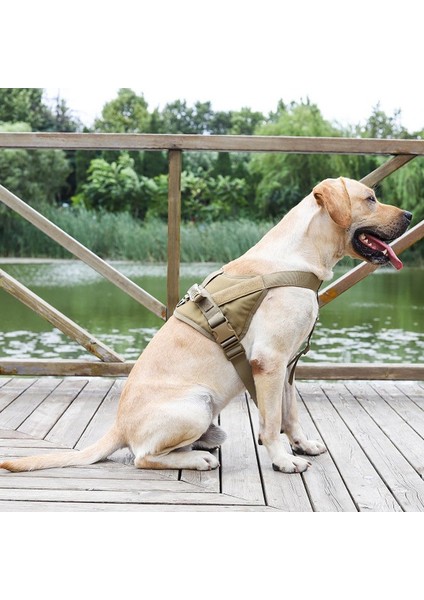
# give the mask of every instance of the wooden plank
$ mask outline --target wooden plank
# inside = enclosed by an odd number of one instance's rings
[[[168,245],[167,252],[168,256],[167,273],[167,319],[172,315],[179,300],[180,293],[179,288],[180,256],[180,233],[181,211],[181,183],[182,155],[181,151],[171,150],[169,154],[168,204]]]
[[[222,492],[228,494],[242,498],[251,503],[265,503],[255,446],[252,436],[252,430],[247,402],[244,393],[230,402],[220,414],[220,423],[228,436],[221,448],[221,457],[222,463],[221,468]]]
[[[123,380],[117,380],[110,389],[76,445],[76,449],[82,449],[98,441],[110,428],[113,424],[116,417],[119,398],[125,383]],[[117,451],[110,456],[110,460],[116,460],[123,463],[132,464],[133,460],[133,456],[128,449],[123,449]],[[166,475],[174,479],[178,479],[178,470],[159,470],[160,475]]]
[[[72,448],[75,446],[107,394],[113,385],[113,381],[109,379],[95,379],[88,382],[84,388],[73,401],[72,403],[61,416],[46,436],[46,439],[53,443],[57,443]]]
[[[185,469],[181,470],[180,480],[186,482],[199,486],[205,491],[207,491],[219,493],[220,491],[220,467],[209,471],[201,471],[190,469]],[[216,450],[211,453],[219,460],[220,452]]]
[[[67,379],[62,381],[44,401],[39,404],[31,414],[17,429],[36,438],[44,438],[52,428],[60,417],[73,401],[74,399],[87,384],[87,381],[76,379]]]
[[[164,150],[260,152],[314,153],[406,155],[410,154],[418,156],[424,155],[424,140],[323,137],[279,136],[196,135],[142,134],[97,133],[24,132],[20,133],[0,133],[0,148],[22,148],[31,149],[46,148],[75,150],[79,149],[92,150],[98,149],[121,150]]]
[[[190,505],[176,504],[131,504],[96,502],[59,502],[55,501],[51,502],[27,501],[0,501],[0,512],[89,512],[185,512],[263,512],[279,512],[274,509],[265,506],[247,505],[202,505],[194,504]]]
[[[61,360],[35,359],[6,359],[0,358],[0,374],[7,375],[12,375],[56,376],[63,377],[68,376],[111,377],[128,376],[136,361],[106,363],[97,361],[71,360],[65,359]]]
[[[77,467],[55,468],[29,472],[24,472],[14,475],[21,477],[31,476],[32,477],[48,477],[53,479],[58,478],[62,479],[71,478],[77,478],[81,479],[86,478],[100,479],[105,478],[120,480],[153,480],[170,479],[160,475],[156,470],[143,470],[129,467],[118,462],[106,460],[92,465]],[[1,470],[2,476],[6,474]],[[0,450],[0,455],[2,455],[2,450]],[[11,473],[6,476],[12,476]],[[9,453],[13,454],[13,450]]]
[[[288,512],[311,512],[312,508],[305,487],[301,474],[286,474],[275,472],[272,468],[271,460],[265,447],[257,443],[259,433],[258,414],[258,410],[249,396],[249,409],[251,413],[255,444],[261,471],[265,497],[267,505]],[[287,452],[291,451],[285,435]]]
[[[344,421],[397,501],[405,511],[420,512],[424,511],[424,481],[361,406],[343,384],[327,384],[323,389],[340,416]]]
[[[296,379],[357,380],[397,380],[424,379],[424,364],[378,363],[352,363],[348,364],[338,363],[305,363],[300,362],[296,369]]]
[[[141,503],[158,504],[171,504],[194,505],[198,504],[211,505],[219,504],[230,505],[239,505],[252,504],[240,498],[227,495],[201,492],[174,492],[142,490],[112,491],[90,490],[80,490],[32,489],[0,489],[0,500],[59,502],[100,502],[137,504]]]
[[[0,388],[4,386],[6,384],[10,382],[10,378],[6,378],[0,377]]]
[[[331,403],[322,401],[323,392],[317,384],[306,384],[302,383],[297,384],[299,392],[339,472],[345,483],[356,506],[360,511],[381,512],[400,512],[402,509],[385,484],[352,434]],[[330,384],[327,384],[326,390],[330,389]]]
[[[5,272],[4,270],[0,269],[0,287],[29,308],[38,315],[68,336],[82,346],[91,353],[103,361],[110,362],[124,362],[123,358],[69,318]]]
[[[418,382],[414,381],[409,381],[407,382],[396,382],[396,387],[399,389],[415,403],[419,406],[424,410],[424,390],[422,386]]]
[[[18,429],[23,422],[37,407],[62,381],[58,379],[46,379],[37,380],[31,387],[21,394],[0,413],[0,427],[14,429]]]
[[[4,410],[8,405],[32,385],[35,383],[36,379],[20,378],[13,378],[5,385],[0,389],[0,411]]]
[[[296,370],[296,379],[350,379],[377,380],[381,379],[394,380],[424,380],[424,364],[382,363],[320,363],[300,362]],[[0,373],[15,375],[54,376],[63,377],[70,376],[93,377],[124,377],[128,376],[136,361],[127,361],[123,363],[107,363],[77,360],[11,359],[0,359]]]
[[[319,303],[321,307],[327,304],[339,296],[344,292],[380,267],[367,262],[363,262],[339,278],[319,293]],[[408,248],[424,237],[424,219],[401,236],[394,242],[390,244],[398,255]]]
[[[38,212],[8,190],[0,185],[0,201],[20,215],[71,253],[79,258],[138,302],[147,308],[162,319],[166,319],[166,307],[159,301],[122,274],[72,237],[66,233]]]
[[[356,512],[357,509],[343,480],[329,452],[325,453],[315,457],[308,457],[312,464],[310,468],[302,474],[302,477],[311,503],[314,511],[319,512]],[[298,412],[301,424],[308,438],[324,442],[319,433],[300,396],[298,399]],[[321,402],[328,402],[327,398],[322,394]]]
[[[76,445],[76,449],[82,449],[92,444],[97,441],[110,429],[114,422],[116,417],[118,403],[125,381],[117,380],[110,389],[90,422]]]
[[[370,416],[396,447],[422,477],[424,474],[424,439],[413,430],[410,426],[382,397],[369,383],[361,382],[352,382],[345,385],[362,407]],[[385,391],[383,396],[386,397]]]
[[[385,400],[409,425],[413,429],[424,439],[424,410],[404,394],[396,387],[392,385],[388,385],[385,381],[377,385],[373,384],[374,388],[380,396],[384,397]]]
[[[43,476],[34,477],[30,475],[23,477],[17,476],[16,474],[4,475],[0,478],[0,489],[21,490],[64,490],[68,491],[77,490],[111,492],[109,491],[128,492],[148,492],[152,493],[156,492],[172,494],[190,493],[203,495],[205,491],[201,488],[184,482],[167,479],[148,480],[140,479],[136,480],[110,479],[105,477],[101,478],[54,478],[50,478],[46,469]]]
[[[412,155],[398,155],[393,157],[380,166],[372,172],[364,177],[360,180],[363,184],[368,186],[373,187],[385,178],[412,160],[415,157]]]
[[[0,439],[8,441],[12,440],[16,441],[19,440],[31,440],[31,438],[25,434],[8,429],[4,429],[0,428]]]

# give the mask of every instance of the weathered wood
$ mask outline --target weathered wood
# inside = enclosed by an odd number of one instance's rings
[[[61,382],[35,409],[24,421],[17,430],[27,434],[36,438],[44,438],[52,428],[60,417],[87,384],[86,381],[78,379],[66,379]]]
[[[107,394],[113,385],[113,381],[109,379],[96,379],[88,382],[87,384],[77,396],[51,429],[46,436],[46,440],[72,448],[75,446],[104,399]]]
[[[9,382],[0,389],[0,412],[11,403],[16,398],[32,385],[35,383],[36,379],[22,378],[12,378]]]
[[[424,155],[424,140],[346,138],[332,137],[270,136],[204,135],[135,134],[101,133],[24,132],[22,133],[0,133],[0,148],[18,148],[35,149],[46,148],[75,150],[79,149],[92,150],[100,149],[119,150],[166,150],[260,152],[361,154],[403,155],[410,154],[418,156]]]
[[[13,296],[40,316],[56,327],[66,335],[78,343],[95,356],[106,362],[123,362],[125,359],[115,352],[73,321],[38,296],[0,268],[0,287]]]
[[[364,262],[359,265],[348,272],[327,287],[319,293],[319,300],[320,306],[324,306],[339,296],[344,292],[376,270],[380,266]],[[398,255],[424,237],[424,221],[422,221],[415,226],[400,237],[394,242],[391,245]]]
[[[166,307],[160,302],[95,254],[23,201],[0,184],[0,201],[20,215],[52,239],[71,253],[76,256],[141,304],[158,316],[164,320],[166,316]]]
[[[251,503],[265,504],[255,447],[252,436],[249,412],[245,396],[244,394],[231,401],[221,413],[220,422],[224,431],[228,429],[231,433],[221,448],[222,463],[221,470],[222,492],[230,495],[244,498]]]
[[[424,512],[424,480],[407,461],[383,432],[342,384],[334,384],[329,388],[322,386],[327,396],[360,445],[396,500],[405,511]]]
[[[415,157],[412,155],[398,155],[393,157],[380,166],[372,172],[364,177],[360,181],[364,184],[373,187],[389,175],[397,170],[412,160]]]
[[[402,509],[385,484],[361,447],[333,406],[325,397],[320,387],[316,384],[310,384],[298,383],[297,387],[304,402],[322,438],[350,492],[352,498],[359,511],[384,512],[400,512]],[[332,385],[325,389],[331,389]]]
[[[178,480],[178,471],[171,471],[171,478],[156,470],[141,470],[110,460],[85,466],[13,474],[0,469],[0,511],[19,510],[79,511],[116,510],[223,511],[259,509],[293,511],[392,511],[424,509],[424,483],[421,476],[424,439],[421,402],[424,396],[424,388],[417,382],[376,384],[351,382],[344,385],[331,383],[319,384],[297,383],[303,399],[299,403],[300,420],[309,438],[322,439],[330,452],[310,459],[313,467],[301,475],[287,475],[273,472],[264,446],[256,446],[257,430],[257,409],[252,403],[238,398],[223,411],[221,424],[229,435],[221,450],[223,494],[200,479],[185,480],[189,472],[182,471],[183,480]],[[81,448],[97,440],[113,422],[123,380],[111,387],[112,381],[90,379],[82,390],[86,380],[66,380],[49,393],[48,380],[42,378],[23,391],[23,379],[13,379],[0,388],[0,398],[10,385],[12,401],[0,414],[9,412],[9,425],[25,422],[35,434],[42,436],[61,413],[48,437],[56,430],[51,442],[31,437],[19,431],[0,429],[0,459],[19,457],[70,450],[61,446],[63,442]],[[12,408],[16,408],[16,418],[10,420]],[[92,406],[82,411],[82,402]],[[219,470],[208,474],[219,478]],[[72,421],[77,431],[72,435]]]
[[[296,380],[309,379],[327,379],[331,380],[346,379],[405,380],[424,380],[424,364],[380,363],[316,363],[300,362],[296,369]],[[127,377],[134,365],[134,361],[127,361],[123,363],[108,363],[78,360],[12,359],[0,359],[0,373],[6,375],[58,376],[105,377]],[[1,405],[1,392],[0,394],[0,407]]]
[[[99,512],[185,512],[255,512],[277,512],[275,509],[265,506],[227,504],[206,504],[208,505],[196,504],[187,505],[181,504],[162,504],[158,503],[150,504],[134,504],[97,502],[65,502],[49,501],[45,502],[35,501],[0,501],[0,512]]]
[[[273,471],[272,464],[269,455],[265,447],[257,442],[259,434],[258,415],[258,409],[249,396],[249,409],[252,419],[253,433],[255,446],[258,457],[267,505],[277,508],[286,512],[311,512],[312,508],[301,474],[292,474],[288,475]],[[288,452],[290,452],[289,444],[286,439],[286,447]]]
[[[296,380],[307,379],[350,380],[424,380],[424,364],[378,363],[350,363],[346,364],[340,363],[299,363],[296,369]]]
[[[181,181],[182,159],[182,152],[173,150],[169,152],[169,169],[168,192],[168,240],[167,289],[167,319],[172,315],[175,307],[179,300],[180,244],[181,199]]]
[[[331,454],[328,451],[316,457],[308,457],[313,466],[302,474],[302,478],[306,487],[308,496],[314,511],[319,512],[357,512],[355,505],[343,480],[332,458]],[[316,427],[301,398],[298,396],[298,412],[301,425],[308,439],[323,441]],[[325,401],[324,393],[323,395],[323,401]]]
[[[107,363],[96,361],[72,360],[65,359],[61,360],[37,359],[6,359],[0,358],[0,375],[7,375],[62,376],[91,376],[95,377],[100,376],[108,376],[113,377],[126,376],[130,373],[135,361]]]
[[[17,397],[16,399],[0,412],[0,427],[18,429],[23,422],[52,391],[61,383],[60,379],[43,378],[37,381],[29,388]]]
[[[424,476],[424,439],[409,425],[414,423],[413,417],[406,421],[396,411],[388,402],[386,402],[368,382],[349,382],[346,386],[362,407],[370,416],[396,447],[420,475]],[[387,394],[393,394],[395,388],[392,384],[390,387],[384,390],[384,398],[387,398]]]

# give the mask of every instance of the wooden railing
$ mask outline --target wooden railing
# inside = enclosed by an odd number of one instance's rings
[[[418,156],[424,156],[424,140],[324,138],[274,136],[212,136],[190,135],[116,134],[30,133],[0,133],[0,148],[88,150],[134,150],[169,151],[167,302],[166,306],[40,214],[0,184],[0,201],[13,210],[155,314],[165,320],[172,312],[179,298],[181,187],[182,153],[186,151],[314,153],[388,155],[390,159],[361,180],[368,185],[374,185]],[[96,375],[127,375],[133,363],[125,362],[123,358],[0,269],[0,286],[83,346],[102,361],[61,361],[0,359],[0,374]],[[307,364],[298,367],[298,376],[305,378],[348,378],[350,373],[355,373],[354,377],[379,378],[424,379],[424,365],[376,365],[370,366]],[[363,263],[320,292],[320,304],[325,305],[378,268],[368,263]],[[392,244],[398,254],[424,237],[424,222],[421,222]]]

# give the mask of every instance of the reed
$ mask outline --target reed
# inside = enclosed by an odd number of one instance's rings
[[[82,207],[76,208],[45,206],[41,212],[65,231],[103,258],[114,260],[132,260],[142,262],[167,262],[167,224],[159,220],[152,220],[141,222],[127,213],[110,213],[103,211],[88,210]],[[181,227],[181,262],[215,262],[224,263],[240,255],[257,242],[272,226],[273,222],[255,222],[244,219],[234,219],[209,223],[183,223]],[[16,257],[67,258],[70,254],[31,225],[16,215],[3,212],[0,216],[0,255]]]

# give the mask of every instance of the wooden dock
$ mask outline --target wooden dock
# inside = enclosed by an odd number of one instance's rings
[[[109,460],[87,467],[55,469],[15,474],[0,470],[0,511],[212,511],[381,512],[424,511],[424,382],[348,381],[327,383],[298,383],[300,417],[308,437],[323,440],[329,452],[311,459],[313,466],[303,474],[287,475],[273,471],[265,448],[257,444],[257,408],[243,396],[234,400],[221,414],[220,423],[229,435],[219,452],[220,468],[211,472],[137,470],[132,464],[132,458],[128,451],[118,451]],[[14,378],[0,378],[0,457],[17,457],[69,448],[81,449],[95,441],[108,429],[114,418],[123,379],[90,378]]]

